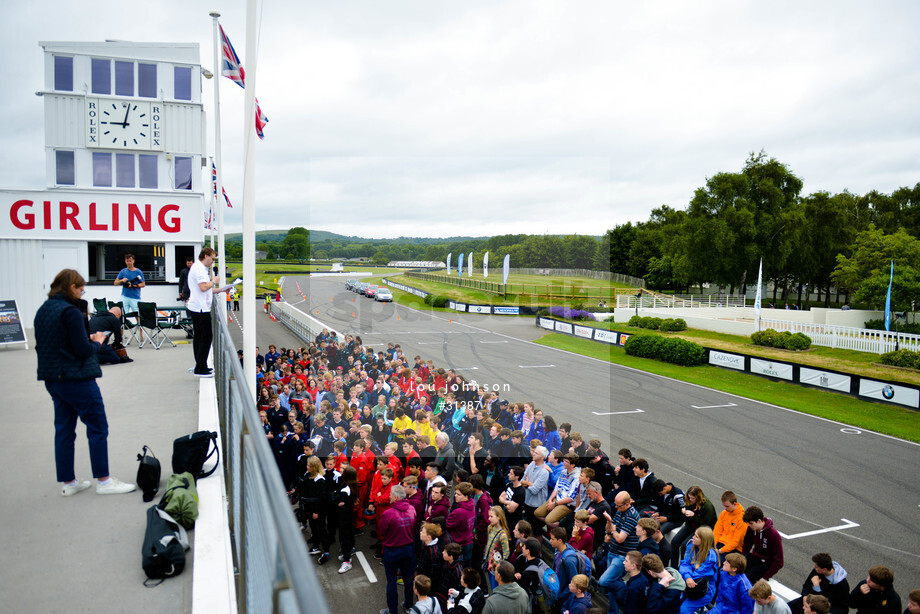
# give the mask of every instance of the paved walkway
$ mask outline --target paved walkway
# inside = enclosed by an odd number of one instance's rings
[[[145,588],[140,552],[146,524],[146,510],[152,503],[143,503],[140,491],[124,495],[98,497],[93,488],[70,498],[61,498],[59,485],[55,482],[52,403],[42,383],[37,381],[34,337],[31,333],[29,351],[22,346],[0,347],[0,370],[3,374],[3,426],[0,430],[0,464],[4,468],[0,504],[0,610],[11,613],[90,612],[97,614],[112,612],[178,613],[191,611],[194,531],[189,532],[192,545],[185,572],[155,588]],[[184,343],[173,347],[128,347],[133,364],[103,366],[103,377],[99,379],[109,422],[109,461],[112,474],[123,480],[134,482],[137,469],[136,455],[146,443],[162,463],[161,493],[171,469],[172,440],[198,429],[199,381],[186,371],[193,364],[190,345]],[[90,479],[91,473],[84,427],[79,424],[76,448],[76,474],[79,479]]]

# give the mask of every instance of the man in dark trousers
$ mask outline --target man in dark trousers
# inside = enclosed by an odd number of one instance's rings
[[[379,538],[383,545],[383,561],[387,582],[387,608],[380,610],[380,614],[399,614],[398,599],[397,573],[402,577],[405,589],[405,600],[404,605],[406,610],[412,607],[413,599],[412,589],[416,564],[414,545],[414,529],[416,522],[416,511],[406,499],[406,492],[403,486],[397,485],[391,488],[390,493],[391,504],[379,519],[377,529]]]

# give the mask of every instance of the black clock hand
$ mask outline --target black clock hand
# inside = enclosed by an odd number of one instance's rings
[[[129,104],[127,105],[126,106],[126,112],[125,117],[121,125],[126,128],[129,125],[127,121],[129,115],[130,109],[130,104]]]

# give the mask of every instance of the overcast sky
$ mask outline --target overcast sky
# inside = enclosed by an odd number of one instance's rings
[[[256,91],[270,122],[257,149],[256,218],[260,228],[302,226],[364,237],[490,235],[522,232],[599,234],[619,223],[645,220],[656,206],[685,207],[696,188],[717,171],[740,171],[749,152],[763,150],[788,165],[804,182],[804,191],[889,191],[919,182],[920,4],[914,1],[719,2],[505,1],[264,1]],[[222,24],[245,64],[245,1],[79,2],[44,0],[32,3],[3,2],[0,47],[3,53],[0,140],[0,187],[41,189],[45,184],[40,88],[43,57],[38,41],[100,41],[199,42],[203,66],[213,69],[210,9],[222,12]],[[225,186],[236,206],[225,218],[230,232],[241,225],[243,91],[224,78],[221,89]],[[210,122],[212,83],[203,82]]]

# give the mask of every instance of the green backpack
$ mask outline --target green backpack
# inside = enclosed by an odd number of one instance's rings
[[[199,499],[194,478],[191,473],[185,472],[178,474],[173,474],[168,478],[166,488],[158,507],[167,513],[178,523],[187,529],[192,529],[199,514]]]

